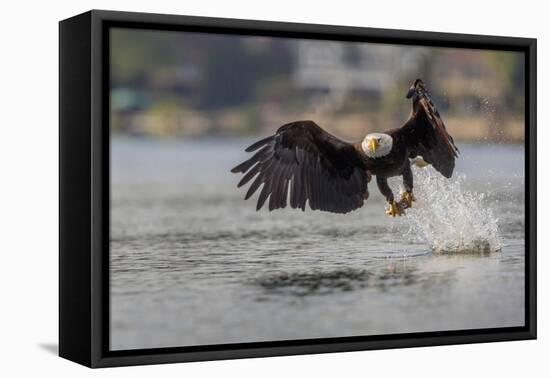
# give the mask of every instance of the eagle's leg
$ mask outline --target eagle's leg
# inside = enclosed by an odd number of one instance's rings
[[[386,212],[387,215],[394,217],[397,215],[402,215],[402,211],[396,202],[392,191],[388,184],[386,177],[376,176],[377,184],[380,191],[384,196],[389,204],[389,208]]]
[[[403,176],[403,183],[406,191],[401,194],[401,198],[399,202],[400,205],[403,204],[405,209],[406,208],[412,207],[412,203],[415,199],[413,193],[413,176],[410,164],[407,160],[406,168],[404,168],[402,176]]]
[[[366,201],[369,197],[368,186],[365,186],[365,192],[363,194],[363,199]],[[367,179],[367,184],[371,181],[372,177],[373,176],[369,173],[371,172],[366,171]]]

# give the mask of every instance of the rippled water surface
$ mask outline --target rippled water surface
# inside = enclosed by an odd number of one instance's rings
[[[273,212],[255,210],[255,199],[243,201],[245,190],[235,188],[240,176],[229,173],[229,169],[247,157],[242,150],[250,144],[250,139],[171,141],[114,138],[112,144],[111,203],[111,349],[127,349],[412,332],[518,326],[524,325],[524,224],[523,147],[516,145],[458,145],[462,152],[455,175],[451,182],[434,173],[431,168],[415,169],[416,204],[404,217],[393,219],[384,215],[384,202],[375,185],[370,184],[371,197],[363,208],[346,215],[286,209]],[[392,185],[398,192],[400,180],[393,179]]]

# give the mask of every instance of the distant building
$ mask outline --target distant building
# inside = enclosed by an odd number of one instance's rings
[[[425,48],[374,44],[315,41],[301,41],[296,51],[297,61],[293,74],[293,83],[301,89],[348,91],[364,91],[379,94],[395,88],[398,78],[416,68],[422,56],[429,51]]]

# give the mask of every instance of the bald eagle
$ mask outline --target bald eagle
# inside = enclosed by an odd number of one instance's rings
[[[251,145],[246,151],[256,153],[250,158],[234,168],[230,172],[245,174],[238,184],[238,188],[253,180],[245,196],[245,200],[249,198],[263,185],[257,201],[257,211],[268,201],[269,210],[284,208],[289,203],[292,208],[305,210],[307,201],[311,210],[319,210],[337,213],[346,213],[362,207],[369,195],[368,186],[372,176],[376,176],[376,184],[389,204],[386,213],[391,216],[401,215],[406,208],[411,207],[414,200],[411,161],[421,161],[431,165],[447,179],[452,176],[458,151],[439,114],[423,81],[418,78],[409,89],[406,97],[412,100],[412,111],[409,118],[402,127],[378,133],[370,133],[359,143],[348,143],[328,133],[311,120],[297,121],[282,125],[276,133]],[[394,176],[402,176],[405,190],[401,195],[400,201],[396,201],[387,179]]]

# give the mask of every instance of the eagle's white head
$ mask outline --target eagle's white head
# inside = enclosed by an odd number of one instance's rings
[[[393,144],[393,140],[391,136],[387,134],[381,133],[371,133],[366,136],[363,141],[361,145],[364,152],[369,158],[377,158],[385,156],[389,154],[392,148]]]

